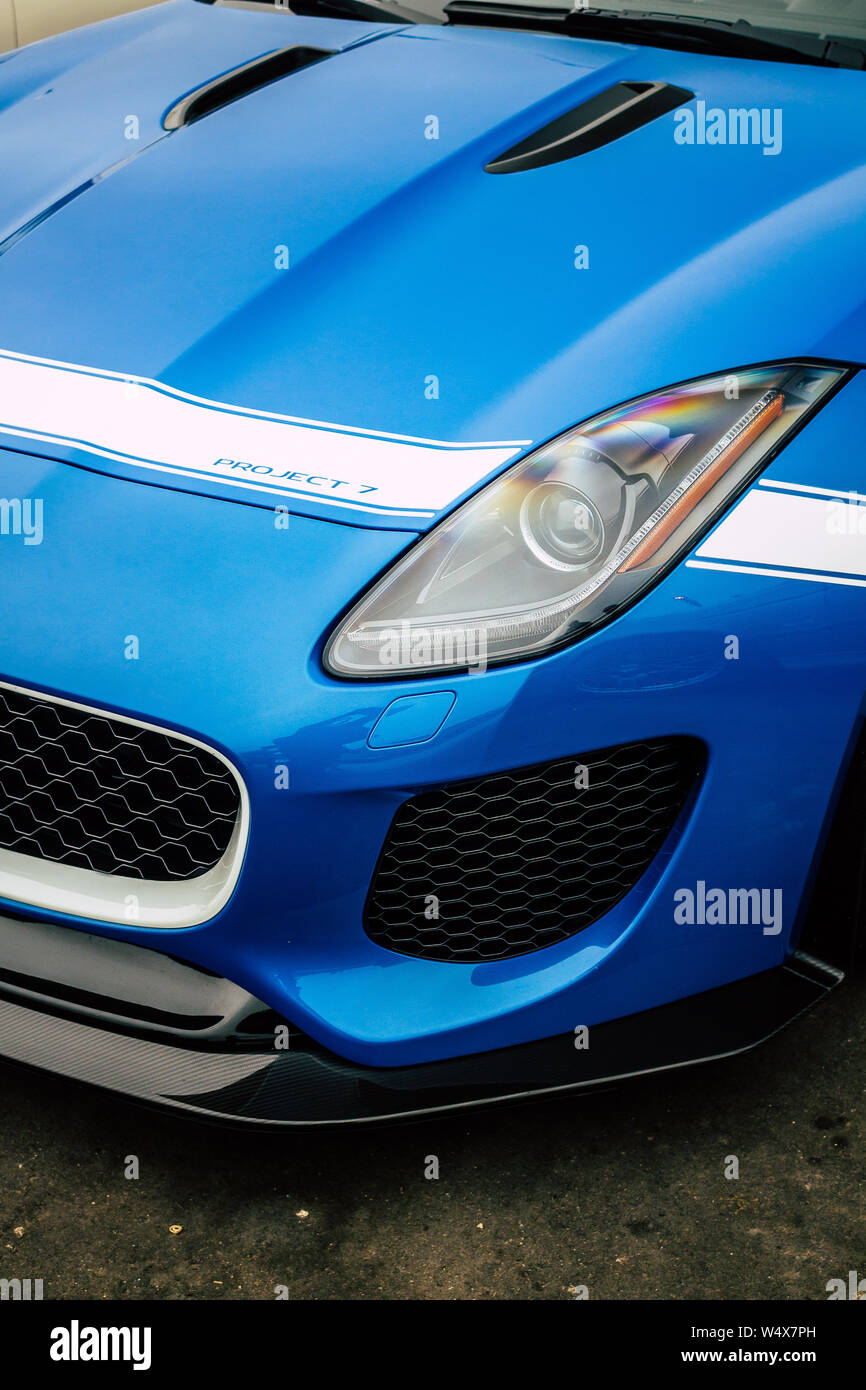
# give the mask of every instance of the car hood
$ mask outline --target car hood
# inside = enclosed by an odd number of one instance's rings
[[[861,252],[866,196],[862,119],[866,75],[852,71],[714,57],[547,35],[464,28],[384,26],[174,2],[21,50],[0,63],[0,444],[150,483],[361,525],[420,530],[532,446],[621,400],[699,375],[792,356],[859,361],[866,327],[866,264]],[[709,109],[769,110],[780,146],[677,143],[674,112],[589,153],[542,168],[494,177],[485,163],[554,118],[619,81],[659,81],[685,88]],[[166,109],[211,78],[289,44],[312,45],[335,53],[173,132],[162,129]]]

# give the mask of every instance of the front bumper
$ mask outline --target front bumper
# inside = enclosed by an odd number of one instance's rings
[[[243,1057],[123,1035],[8,1002],[0,1054],[204,1113],[236,1113],[266,1121],[272,1092],[290,1120],[295,1103],[315,1119],[314,1091],[332,1095],[325,1119],[358,1115],[357,1101],[333,1100],[333,1088],[372,1087],[377,1115],[417,1108],[393,1103],[404,1088],[465,1090],[463,1071],[482,1078],[476,1099],[512,1093],[525,1057],[532,1057],[528,1090],[577,1085],[651,1068],[629,1018],[666,1017],[659,1009],[788,975],[833,802],[862,710],[866,665],[862,640],[862,587],[681,565],[627,614],[576,646],[537,661],[473,675],[360,685],[326,678],[318,657],[334,616],[412,537],[292,517],[289,531],[276,530],[269,511],[98,475],[30,455],[5,453],[2,470],[6,494],[45,498],[45,542],[26,550],[10,536],[0,543],[0,589],[4,593],[0,680],[167,726],[215,747],[237,768],[249,795],[249,839],[235,891],[217,915],[195,927],[163,930],[28,909],[29,919],[165,952],[224,978],[290,1022],[308,1041],[299,1055]],[[697,796],[645,875],[616,906],[568,940],[511,959],[473,963],[413,958],[374,944],[362,925],[369,886],[395,811],[423,789],[637,740],[689,736],[707,748],[707,765]],[[866,397],[861,373],[785,450],[764,477],[865,492],[866,476],[839,441],[857,437]],[[676,921],[675,894],[699,885],[731,891],[766,890],[784,905],[779,921],[744,924]],[[395,698],[446,692],[453,697],[442,725],[422,741],[382,743],[371,735]],[[591,1046],[588,1059],[553,1060],[579,1026],[624,1029],[638,1053],[610,1064]],[[744,1039],[701,1041],[699,1023],[666,1066],[749,1047],[773,1027],[758,1023]],[[138,637],[138,659],[124,659],[129,635]],[[0,912],[22,915],[22,903],[5,899]],[[205,1102],[230,1085],[237,1100]],[[724,655],[736,635],[738,659]]]
[[[4,1057],[197,1117],[270,1127],[325,1125],[393,1120],[498,1102],[585,1090],[630,1077],[732,1056],[757,1046],[825,996],[839,981],[842,975],[804,954],[775,969],[719,989],[594,1028],[589,1048],[576,1048],[574,1035],[568,1034],[474,1056],[399,1068],[372,1068],[350,1063],[294,1034],[290,1050],[280,1053],[185,1046],[103,1029],[62,1015],[41,1013],[0,997],[0,1052]]]

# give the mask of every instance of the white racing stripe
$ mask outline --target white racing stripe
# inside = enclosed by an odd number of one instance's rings
[[[734,573],[742,573],[770,577],[814,582],[851,587],[866,587],[866,579],[835,575],[830,575],[740,564],[693,560],[687,560],[686,567]]]
[[[779,480],[761,478],[758,486],[785,492],[790,492],[835,499],[852,503],[866,503],[866,494],[811,485],[798,484]]]
[[[815,489],[823,495],[804,495],[805,491],[785,492],[768,487],[752,489],[695,552],[695,559],[686,562],[691,567],[733,570],[739,568],[752,573],[827,583],[859,586],[866,583],[866,501],[860,502],[856,494],[843,494]]]
[[[393,435],[251,410],[185,394],[159,382],[0,350],[0,434],[64,447],[139,468],[290,497],[315,497],[320,503],[381,516],[430,518],[532,441],[459,444]]]

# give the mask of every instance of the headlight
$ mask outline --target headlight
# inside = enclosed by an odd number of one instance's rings
[[[525,659],[576,640],[618,614],[656,582],[763,466],[789,435],[846,375],[844,369],[797,363],[748,370],[735,375],[707,378],[626,404],[566,433],[508,470],[419,541],[354,607],[326,644],[325,669],[342,677],[384,678]]]

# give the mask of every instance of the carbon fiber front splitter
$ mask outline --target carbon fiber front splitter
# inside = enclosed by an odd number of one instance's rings
[[[381,1121],[531,1096],[586,1089],[626,1078],[731,1056],[757,1046],[821,999],[843,978],[840,972],[802,953],[780,967],[650,1011],[591,1027],[588,1047],[575,1047],[575,1036],[568,1034],[485,1053],[399,1068],[375,1068],[350,1063],[293,1031],[288,1051],[189,1047],[101,1027],[55,1012],[43,1012],[0,997],[0,1057],[204,1118],[269,1127]]]

